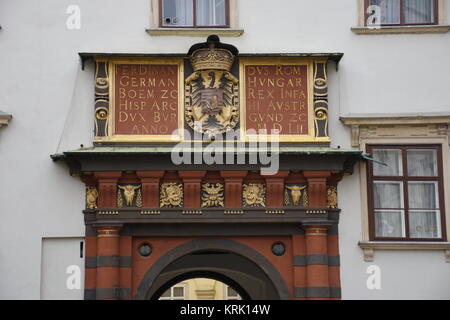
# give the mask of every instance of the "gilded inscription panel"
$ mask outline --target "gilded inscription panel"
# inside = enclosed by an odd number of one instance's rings
[[[111,141],[128,141],[132,140],[143,141],[174,141],[182,139],[181,133],[173,134],[178,129],[182,127],[183,117],[181,108],[182,104],[182,60],[163,60],[154,59],[147,61],[135,61],[131,62],[119,61],[111,62],[113,78],[111,91],[113,99],[113,115],[111,119]]]
[[[267,135],[271,137],[277,134],[280,142],[316,141],[314,130],[313,105],[313,61],[291,58],[279,59],[269,59],[247,58],[241,60],[240,65],[242,98],[241,103],[244,110],[242,118],[244,134],[247,140],[253,136]]]

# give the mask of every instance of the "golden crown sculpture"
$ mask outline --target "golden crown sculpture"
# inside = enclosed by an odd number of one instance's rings
[[[218,70],[230,71],[234,61],[234,55],[228,50],[220,48],[203,48],[197,50],[193,52],[190,58],[191,62],[194,72],[213,69]]]

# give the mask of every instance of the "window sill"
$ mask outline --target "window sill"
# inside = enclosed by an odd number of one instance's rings
[[[217,28],[152,28],[145,31],[152,36],[193,36],[204,37],[213,34],[220,35],[218,36],[238,37],[242,35],[244,31],[243,29],[218,28]]]
[[[352,27],[351,31],[357,34],[417,34],[446,33],[450,31],[450,25],[415,25],[413,26],[388,26],[372,27],[362,26]]]
[[[399,242],[388,241],[384,242],[378,241],[372,241],[370,242],[358,242],[358,246],[364,251],[364,261],[369,262],[374,261],[374,250],[441,250],[445,251],[445,256],[446,262],[450,262],[450,242],[410,242],[406,242],[397,241]]]

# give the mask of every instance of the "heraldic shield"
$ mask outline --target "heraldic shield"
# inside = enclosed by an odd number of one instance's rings
[[[237,53],[237,49],[233,46],[220,43],[218,36],[209,36],[207,42],[194,45],[189,51],[190,59],[194,71],[185,81],[185,116],[187,124],[195,131],[206,135],[213,140],[218,136],[236,127],[239,121],[239,81],[230,71]]]

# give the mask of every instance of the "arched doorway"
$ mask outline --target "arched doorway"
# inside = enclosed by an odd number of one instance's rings
[[[219,273],[208,271],[192,271],[178,276],[169,281],[159,288],[151,297],[152,300],[238,300],[251,300],[250,295],[244,290],[240,284],[229,278]]]
[[[219,280],[236,290],[243,299],[254,300],[265,300],[292,299],[284,281],[277,269],[263,256],[251,248],[235,241],[223,239],[198,239],[179,246],[162,256],[146,273],[138,289],[136,299],[157,299],[170,287],[183,280],[195,277],[205,277]]]

